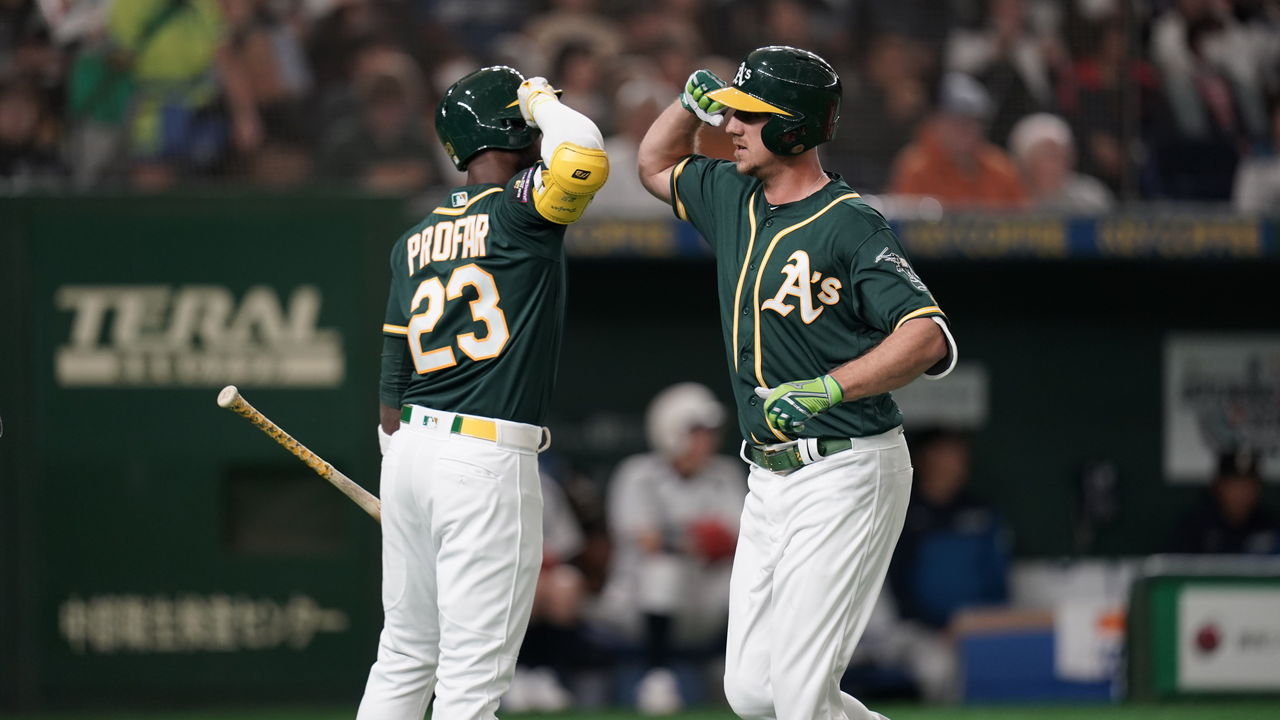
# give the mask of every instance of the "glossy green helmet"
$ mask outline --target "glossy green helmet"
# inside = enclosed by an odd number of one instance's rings
[[[447,153],[458,170],[465,171],[471,158],[483,150],[496,149],[518,150],[528,147],[534,142],[535,134],[522,118],[517,103],[517,90],[524,80],[520,73],[508,66],[494,66],[477,70],[460,79],[447,89],[437,108],[435,123],[437,134]]]
[[[797,155],[833,138],[839,118],[842,89],[839,77],[830,64],[814,53],[787,46],[769,46],[752,51],[740,65],[731,86],[707,93],[710,98],[736,110],[771,114],[762,131],[762,139],[766,147],[778,155]]]

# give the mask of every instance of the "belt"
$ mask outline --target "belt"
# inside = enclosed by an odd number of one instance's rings
[[[746,451],[751,462],[773,472],[787,472],[817,461],[823,458],[853,448],[853,441],[849,438],[820,438],[816,439],[802,439],[793,444],[777,449],[768,449],[754,445],[746,445]]]
[[[488,441],[504,446],[541,452],[549,446],[550,434],[546,428],[503,420],[499,420],[436,410],[415,405],[403,405],[400,422],[414,429],[449,433]]]

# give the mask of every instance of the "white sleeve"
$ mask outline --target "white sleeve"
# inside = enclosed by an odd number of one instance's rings
[[[542,132],[541,156],[545,165],[550,167],[552,155],[561,144],[568,142],[583,148],[594,149],[604,149],[602,135],[594,122],[584,115],[553,98],[541,101],[534,105],[531,111],[538,126]]]

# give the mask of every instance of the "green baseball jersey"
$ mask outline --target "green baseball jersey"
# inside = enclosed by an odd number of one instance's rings
[[[766,201],[760,180],[738,173],[733,163],[692,155],[677,164],[671,175],[672,204],[677,216],[694,224],[715,252],[723,336],[741,432],[752,443],[773,443],[793,439],[769,427],[754,388],[820,376],[872,349],[908,319],[945,315],[910,264],[895,234],[878,212],[868,206],[837,175],[811,197],[774,207]],[[859,437],[882,433],[902,423],[901,412],[889,393],[843,403],[806,422],[803,437]],[[945,373],[953,360],[954,351],[929,373]]]
[[[383,405],[415,404],[436,409],[539,425],[544,424],[554,384],[563,328],[565,303],[564,226],[542,218],[532,205],[532,168],[514,176],[505,188],[496,184],[463,186],[450,191],[448,206],[439,207],[397,240],[390,255],[391,283],[383,331],[390,340],[385,348],[380,396]],[[400,355],[388,362],[387,354]]]

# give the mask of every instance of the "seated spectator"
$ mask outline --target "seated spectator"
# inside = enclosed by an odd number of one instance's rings
[[[154,190],[169,187],[180,178],[212,171],[225,160],[231,145],[245,152],[257,147],[262,137],[260,120],[242,67],[230,49],[225,15],[217,0],[196,0],[174,3],[164,0],[139,0],[112,4],[108,21],[108,33],[118,61],[132,79],[134,87],[130,120],[130,140],[133,159],[130,176],[137,187]]]
[[[1026,195],[1016,168],[1004,152],[984,139],[985,127],[991,113],[989,94],[972,77],[950,72],[944,79],[938,112],[923,126],[916,142],[902,150],[896,159],[889,191],[898,194],[931,196],[938,199],[946,209],[1018,209],[1026,206]]]
[[[635,168],[639,143],[651,124],[671,102],[673,94],[667,86],[645,78],[637,78],[627,82],[618,89],[615,98],[615,115],[619,120],[617,132],[605,139],[605,149],[613,166],[623,168]],[[593,216],[608,219],[618,218],[666,220],[672,217],[670,208],[662,203],[655,203],[640,183],[637,172],[618,172],[612,174],[609,180],[592,201]]]
[[[1073,136],[1067,123],[1055,115],[1040,113],[1025,117],[1014,126],[1010,138],[1010,149],[1015,161],[1022,172],[1032,209],[1049,211],[1094,214],[1106,212],[1114,205],[1114,198],[1104,184],[1094,178],[1074,172],[1076,155]]]
[[[913,494],[889,573],[889,582],[901,617],[943,631],[959,609],[1000,604],[1008,601],[1009,548],[1007,527],[993,507],[972,497],[966,489],[970,479],[971,448],[967,435],[938,429],[915,440],[913,455],[915,471]]]
[[[1211,56],[1212,41],[1222,28],[1222,21],[1214,14],[1205,14],[1188,21],[1185,27],[1185,40],[1189,55],[1185,64],[1162,68],[1164,84],[1172,109],[1172,122],[1152,143],[1160,194],[1169,198],[1206,200],[1228,200],[1239,157],[1249,144],[1249,134],[1238,91],[1225,71]]]
[[[1051,72],[1066,61],[1065,49],[1054,33],[1037,32],[1028,18],[1027,0],[989,0],[986,26],[973,30],[958,28],[952,32],[947,45],[946,70],[968,74],[982,82],[996,101],[988,131],[988,138],[998,145],[1006,145],[1012,127],[1021,116],[1050,109],[1053,98]]]
[[[585,577],[571,562],[584,551],[586,543],[582,528],[562,487],[549,473],[541,472],[541,484],[543,503],[543,564],[536,586],[529,627],[524,639],[511,685],[502,702],[503,709],[512,713],[564,711],[573,705],[573,697],[564,684],[587,655],[582,624],[582,611],[586,593]]]
[[[330,181],[354,182],[367,189],[385,192],[406,192],[422,190],[440,177],[433,163],[433,155],[419,115],[421,78],[409,57],[400,54],[399,61],[392,66],[360,78],[357,94],[361,102],[359,113],[337,124],[324,143],[320,163],[321,174]]]
[[[646,713],[674,712],[684,704],[671,669],[678,651],[722,654],[728,611],[729,576],[746,489],[743,465],[735,459],[716,454],[725,410],[705,386],[684,382],[661,391],[651,403],[645,421],[652,452],[624,459],[615,472],[608,491],[608,519],[615,552],[611,573],[597,609],[600,620],[643,645],[647,670],[637,689],[637,708]]]
[[[1131,51],[1129,31],[1120,16],[1113,12],[1081,25],[1076,37],[1080,41],[1079,57],[1063,73],[1059,82],[1057,96],[1058,105],[1072,125],[1079,149],[1079,166],[1083,172],[1104,182],[1113,193],[1121,193],[1133,181],[1128,173],[1144,169],[1135,165],[1136,159],[1147,156],[1144,140],[1153,134],[1152,127],[1161,122],[1167,122],[1168,110],[1161,91],[1158,73],[1148,61]]]
[[[1267,151],[1259,151],[1242,163],[1236,177],[1233,193],[1233,201],[1236,208],[1242,212],[1280,214],[1280,94],[1272,100],[1270,112],[1273,139]]]
[[[1268,554],[1280,553],[1280,522],[1272,512],[1261,504],[1261,478],[1258,471],[1256,455],[1245,452],[1221,454],[1217,471],[1207,491],[1200,502],[1183,516],[1170,543],[1170,552],[1221,554],[1235,553]]]
[[[11,192],[51,186],[67,174],[59,159],[50,126],[50,117],[40,92],[29,83],[14,81],[0,84],[0,189]]]
[[[928,53],[915,41],[899,33],[884,33],[870,38],[859,79],[845,87],[846,99],[842,108],[841,129],[832,142],[831,152],[839,155],[838,164],[853,188],[880,193],[886,185],[895,156],[910,143],[919,126],[931,111],[930,93],[927,85]]]

